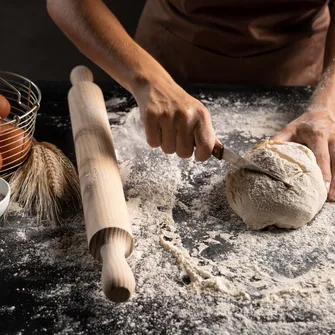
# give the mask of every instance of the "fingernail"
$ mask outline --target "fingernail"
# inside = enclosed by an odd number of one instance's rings
[[[326,190],[327,188],[327,193],[329,193],[330,187],[330,182],[325,182]],[[331,192],[334,193],[334,191]]]

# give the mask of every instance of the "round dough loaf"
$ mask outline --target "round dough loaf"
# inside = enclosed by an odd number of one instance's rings
[[[233,168],[227,173],[226,194],[230,206],[242,219],[246,225],[253,229],[259,229],[273,225],[282,228],[297,228],[301,227],[313,219],[315,215],[319,212],[327,198],[327,193],[320,168],[312,151],[304,145],[291,142],[274,142],[268,139],[261,142],[243,156],[263,168],[276,173],[288,180],[294,187],[288,188],[282,183],[262,174],[246,170]]]

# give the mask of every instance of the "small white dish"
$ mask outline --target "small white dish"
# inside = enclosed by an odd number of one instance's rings
[[[0,216],[2,216],[6,210],[9,204],[11,191],[10,188],[10,186],[4,179],[0,178]]]

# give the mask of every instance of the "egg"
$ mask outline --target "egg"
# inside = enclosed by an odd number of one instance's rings
[[[3,163],[2,155],[0,153],[0,171],[2,169]]]
[[[11,108],[11,106],[8,100],[4,96],[0,94],[0,117],[4,119],[9,115]]]
[[[4,124],[0,126],[0,153],[2,156],[2,170],[6,169],[11,168],[22,162],[26,156],[30,148],[30,140],[27,133],[23,130],[16,127],[10,124]]]

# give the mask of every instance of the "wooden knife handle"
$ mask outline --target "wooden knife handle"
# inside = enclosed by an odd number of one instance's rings
[[[129,218],[114,148],[113,140],[106,109],[104,98],[100,88],[93,81],[93,76],[90,70],[82,65],[73,69],[70,76],[72,84],[68,97],[73,135],[84,211],[86,230],[90,252],[95,258],[103,263],[101,280],[103,291],[107,298],[113,301],[118,302],[127,300],[135,290],[135,282],[133,274],[126,260],[133,250],[133,240]]]
[[[217,159],[222,160],[223,156],[224,147],[223,145],[217,137],[215,140],[215,144],[212,152],[212,156],[216,157]]]
[[[212,156],[213,156],[218,159],[221,160],[223,159],[224,146],[217,137],[216,139],[215,137],[215,142],[214,147],[212,151]],[[194,141],[194,146],[196,146],[196,144]]]

